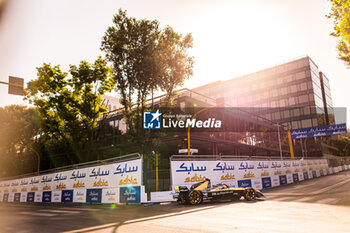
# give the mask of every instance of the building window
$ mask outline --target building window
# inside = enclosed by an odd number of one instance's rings
[[[291,93],[295,93],[297,90],[297,86],[296,85],[292,85],[291,88]]]
[[[289,110],[286,110],[283,112],[284,118],[289,118],[290,116]]]
[[[300,110],[298,109],[293,109],[293,116],[296,117],[300,116]]]
[[[311,107],[308,106],[304,107],[304,115],[310,115],[310,108]]]
[[[294,105],[297,103],[295,101],[295,97],[289,97],[289,105]]]
[[[296,80],[304,79],[305,77],[305,73],[303,70],[302,72],[296,73]]]
[[[272,97],[274,97],[278,96],[278,92],[275,88],[273,91],[272,89]]]
[[[311,119],[304,119],[306,120],[302,120],[301,124],[302,122],[302,128],[307,128],[312,127],[312,123]]]
[[[298,97],[299,103],[303,103],[308,102],[308,95],[302,95]]]
[[[307,90],[307,83],[305,82],[300,84],[301,91]]]
[[[274,118],[275,120],[279,120],[281,117],[280,116],[280,112],[275,112],[274,114]]]

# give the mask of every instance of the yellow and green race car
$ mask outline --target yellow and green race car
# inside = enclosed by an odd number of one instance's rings
[[[242,197],[249,201],[253,200],[257,198],[264,197],[261,191],[252,188],[234,187],[230,187],[223,183],[211,186],[210,180],[208,179],[203,181],[192,185],[189,190],[186,186],[174,186],[175,193],[173,197],[175,199],[179,202],[183,204],[197,205],[205,201],[231,200],[238,200]]]

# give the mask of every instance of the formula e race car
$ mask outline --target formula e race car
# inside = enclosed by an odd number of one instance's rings
[[[223,183],[211,186],[209,178],[203,181],[192,185],[189,190],[186,186],[174,186],[175,192],[173,198],[179,202],[183,204],[197,205],[205,201],[231,200],[240,200],[243,196],[246,200],[250,201],[265,196],[258,190],[254,190],[253,188],[231,187]]]

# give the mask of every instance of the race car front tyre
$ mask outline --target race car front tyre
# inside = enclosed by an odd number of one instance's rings
[[[244,197],[246,197],[244,198],[248,201],[254,200],[256,198],[256,194],[254,189],[247,189]]]
[[[193,205],[198,205],[198,204],[202,203],[203,199],[203,195],[201,191],[195,190],[191,191],[188,195],[188,204]]]

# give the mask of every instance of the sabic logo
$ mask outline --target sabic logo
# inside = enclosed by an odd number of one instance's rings
[[[143,128],[146,129],[160,129],[161,127],[161,122],[160,118],[161,114],[158,109],[157,111],[147,111],[143,112]]]

